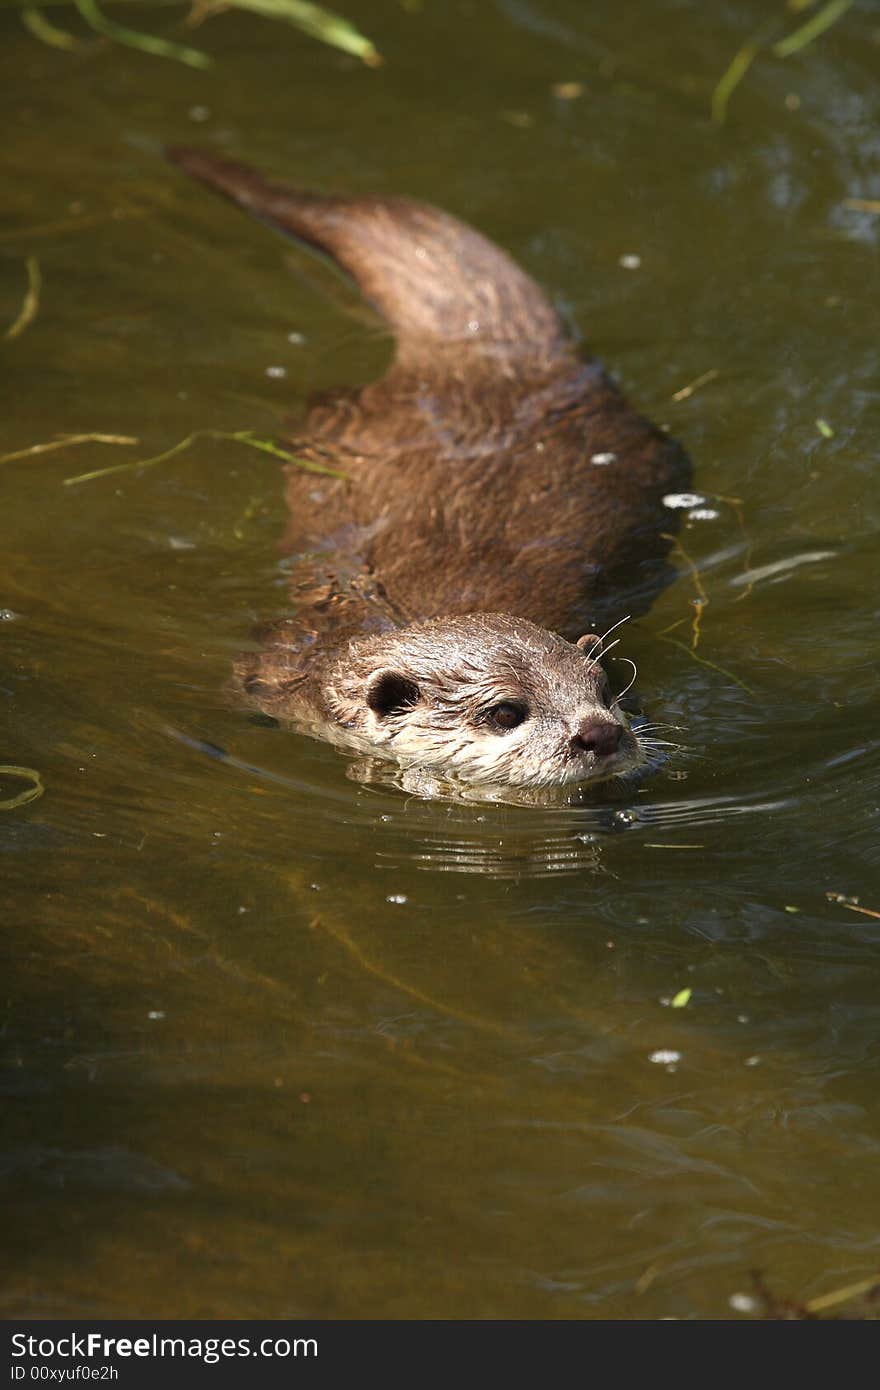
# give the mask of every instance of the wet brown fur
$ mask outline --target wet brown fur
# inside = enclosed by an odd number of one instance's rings
[[[383,379],[360,390],[332,392],[313,404],[301,436],[291,441],[298,454],[345,473],[345,481],[289,470],[292,618],[267,632],[261,651],[243,663],[242,678],[260,705],[277,712],[289,705],[324,707],[323,682],[352,639],[442,617],[499,612],[525,619],[574,640],[584,629],[646,607],[662,578],[672,515],[662,504],[663,495],[687,485],[690,469],[681,448],[631,408],[597,363],[582,358],[540,289],[503,251],[446,212],[406,199],[323,197],[274,186],[244,167],[198,151],[174,150],[169,155],[182,168],[260,219],[326,252],[355,279],[364,295],[385,317],[396,338],[395,358]],[[593,463],[595,456],[614,455],[612,463]]]

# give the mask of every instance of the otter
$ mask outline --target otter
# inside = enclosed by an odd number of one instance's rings
[[[296,456],[318,471],[288,468],[289,560],[293,614],[263,632],[259,648],[239,661],[236,679],[251,705],[280,722],[404,770],[404,786],[423,791],[480,789],[570,788],[628,774],[646,761],[641,739],[629,724],[599,659],[609,650],[592,628],[643,610],[672,572],[666,563],[671,517],[663,497],[687,486],[691,469],[683,448],[635,411],[596,360],[582,355],[538,285],[492,242],[447,212],[406,198],[324,196],[273,184],[246,167],[200,150],[170,149],[175,164],[262,221],[329,255],[386,321],[395,339],[394,358],[381,380],[356,390],[330,391],[311,403],[304,428],[289,439]]]

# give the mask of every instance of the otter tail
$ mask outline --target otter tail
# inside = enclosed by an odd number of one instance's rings
[[[364,296],[386,319],[398,339],[398,360],[417,359],[441,346],[487,348],[503,361],[549,359],[572,350],[559,318],[537,285],[499,248],[457,219],[431,205],[403,198],[321,196],[269,183],[248,167],[196,150],[177,148],[167,151],[168,157],[185,171],[263,221],[326,253],[354,279]]]

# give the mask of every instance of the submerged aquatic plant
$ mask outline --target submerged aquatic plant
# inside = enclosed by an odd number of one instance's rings
[[[245,10],[287,23],[301,32],[354,56],[370,67],[380,66],[382,59],[374,44],[346,19],[311,0],[193,0],[187,21],[193,26],[214,15],[229,9]],[[107,16],[96,0],[50,0],[50,6],[72,5],[93,32],[113,41],[152,55],[172,59],[194,68],[206,69],[214,64],[211,56],[199,49],[128,27]],[[42,7],[25,0],[0,0],[1,5],[19,7],[25,25],[34,36],[48,45],[65,50],[77,50],[83,42],[47,18]],[[151,0],[160,8],[178,0]]]
[[[25,265],[28,281],[28,285],[19,314],[4,335],[7,340],[12,340],[20,336],[36,317],[39,310],[41,283],[41,276],[39,262],[33,255],[26,258]]]
[[[717,124],[724,123],[730,99],[753,63],[771,39],[770,50],[775,57],[785,59],[801,51],[827,31],[851,8],[855,0],[827,0],[810,18],[782,37],[777,37],[783,26],[783,15],[767,17],[751,38],[739,48],[712,92],[711,109],[712,119]],[[786,7],[790,12],[797,14],[813,8],[818,0],[788,0]]]

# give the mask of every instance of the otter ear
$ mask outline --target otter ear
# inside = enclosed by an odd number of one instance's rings
[[[578,638],[575,645],[580,649],[585,652],[591,647],[597,645],[601,645],[601,639],[597,634],[587,633]]]
[[[416,705],[420,697],[420,690],[415,681],[401,673],[393,670],[379,671],[371,677],[366,690],[366,699],[368,707],[381,717],[399,713]]]

